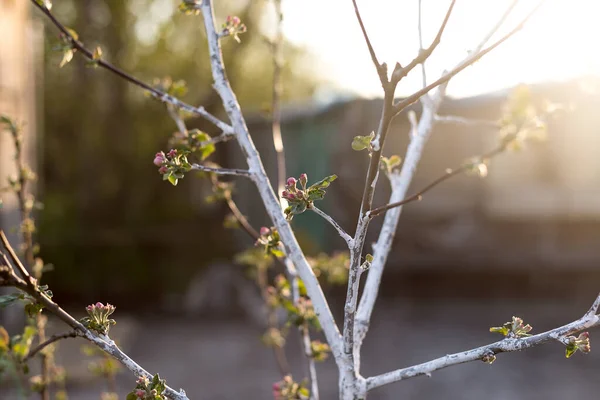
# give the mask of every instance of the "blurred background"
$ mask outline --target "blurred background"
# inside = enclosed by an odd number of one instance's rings
[[[176,127],[162,104],[143,95],[142,91],[102,69],[88,68],[81,57],[58,69],[61,54],[52,50],[58,41],[57,32],[28,1],[1,0],[0,9],[0,112],[24,122],[29,158],[39,177],[35,190],[45,208],[36,215],[41,256],[56,269],[45,276],[58,302],[78,315],[91,302],[102,301],[117,305],[115,336],[130,355],[151,372],[159,371],[171,387],[184,387],[192,399],[271,398],[271,384],[280,379],[271,351],[259,342],[265,327],[259,292],[233,257],[253,243],[240,231],[222,228],[228,207],[219,202],[205,202],[212,190],[209,182],[188,175],[176,188],[162,181],[151,161],[156,151],[165,150]],[[600,55],[596,50],[599,33],[592,1],[550,1],[525,31],[452,82],[439,114],[497,121],[511,88],[522,82],[530,84],[536,102],[552,101],[566,107],[550,124],[547,141],[493,159],[487,179],[460,175],[404,209],[363,353],[364,377],[494,341],[488,330],[518,315],[540,332],[576,319],[587,310],[598,290],[600,251]],[[334,173],[339,176],[321,206],[351,233],[354,229],[368,160],[350,149],[352,138],[375,130],[381,110],[378,83],[348,0],[284,2],[283,135],[290,177],[306,171],[310,182]],[[55,0],[52,11],[60,21],[76,30],[89,49],[101,45],[106,59],[147,82],[168,76],[186,81],[190,92],[183,99],[225,119],[219,97],[212,88],[210,66],[200,18],[179,14],[174,0],[91,1]],[[492,366],[473,363],[376,390],[369,399],[480,399],[590,398],[596,393],[600,356],[595,352],[565,360],[563,346],[551,344],[519,354],[500,356]],[[248,27],[240,43],[225,39],[223,50],[230,80],[246,115],[250,131],[273,181],[277,172],[269,122],[273,68],[267,37],[273,34],[274,12],[270,1],[216,1],[217,20],[237,14]],[[420,188],[469,157],[489,151],[498,144],[498,131],[490,127],[438,124],[426,149],[411,191]],[[406,63],[418,48],[416,34],[417,2],[373,1],[360,3],[375,46],[384,61]],[[431,79],[460,60],[499,17],[509,1],[485,2],[459,2],[439,51],[427,66]],[[78,341],[61,343],[57,358],[67,369],[70,396],[74,399],[98,399],[104,383],[87,370]],[[310,256],[344,250],[344,242],[317,216],[307,213],[292,221],[301,245]],[[269,224],[254,187],[239,180],[234,196],[254,227]],[[449,2],[423,1],[425,43],[433,37]],[[403,114],[394,121],[386,153],[403,155],[409,140],[407,117]],[[321,399],[336,398],[337,374],[333,360],[319,364]],[[244,166],[240,151],[233,141],[219,145],[211,160],[226,166]],[[0,136],[0,177],[12,173],[12,146],[8,135]],[[341,321],[345,286],[325,288],[336,318]],[[0,222],[5,230],[19,223],[14,201],[6,196]],[[287,348],[296,378],[304,376],[305,364],[296,339]],[[399,97],[417,88],[421,79],[416,70],[399,89]],[[123,397],[132,388],[131,374],[124,370],[116,381]],[[523,0],[507,24],[515,23],[534,2]],[[382,178],[374,202],[383,205],[390,191]],[[193,117],[187,126],[218,134],[210,125]],[[373,222],[367,243],[375,242],[382,219]],[[5,310],[0,321],[8,325],[16,317]],[[0,388],[0,398],[14,399],[15,393]],[[61,331],[60,322],[51,320],[51,329]]]

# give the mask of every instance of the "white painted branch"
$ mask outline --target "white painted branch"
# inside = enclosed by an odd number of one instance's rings
[[[556,340],[564,344],[565,342],[565,337],[585,330],[596,326],[600,324],[600,319],[598,315],[588,312],[581,318],[575,321],[549,331],[523,338],[506,338],[502,340],[488,345],[438,358],[428,362],[390,372],[373,377],[367,378],[367,390],[371,390],[378,387],[395,382],[423,375],[429,375],[433,372],[447,367],[472,361],[480,360],[484,357],[493,355],[504,352],[510,352],[519,351],[539,345],[552,340]],[[600,305],[600,294],[592,307]]]
[[[251,174],[249,170],[235,169],[218,168],[206,166],[200,164],[192,163],[192,170],[215,173],[221,175],[228,175],[241,176],[250,178]]]
[[[384,267],[388,257],[397,228],[402,208],[401,206],[387,211],[378,240],[373,247],[374,259],[369,270],[367,278],[356,316],[355,325],[354,359],[356,366],[360,368],[360,348],[368,330],[369,323],[378,292]],[[424,107],[418,126],[410,128],[413,133],[401,171],[390,176],[392,192],[389,202],[396,202],[404,199],[414,176],[424,148],[434,125],[433,117],[441,101],[439,90],[431,103],[434,108]]]
[[[482,120],[466,118],[458,116],[444,116],[436,115],[435,120],[436,122],[453,124],[471,126],[481,126],[491,128],[498,128],[499,126],[498,122],[494,121],[486,120]]]
[[[398,207],[387,211],[379,237],[373,248],[374,254],[374,259],[371,265],[357,312],[355,323],[354,361],[356,366],[360,368],[360,348],[368,330],[373,309],[378,293],[382,275],[398,224],[403,207]],[[435,116],[444,97],[448,82],[440,86],[428,100],[422,102],[423,110],[420,120],[415,130],[415,120],[409,118],[411,125],[411,140],[399,175],[392,175],[392,193],[388,203],[398,202],[404,199],[414,175],[424,147],[435,123]],[[490,31],[459,65],[466,63],[478,54],[485,45],[503,24],[519,0],[514,0]]]
[[[84,328],[83,337],[90,341],[96,346],[117,360],[137,377],[145,376],[151,380],[153,375],[148,372],[144,369],[120,349],[109,337],[101,335],[97,335]],[[165,390],[165,393],[168,398],[175,400],[189,400],[184,390],[177,391],[167,386]]]
[[[320,216],[332,225],[336,229],[338,233],[347,244],[350,249],[353,244],[353,240],[351,236],[330,216],[315,206],[313,205],[310,209]]]
[[[255,184],[268,214],[278,231],[286,249],[286,253],[297,269],[300,277],[303,281],[313,304],[315,311],[337,364],[340,368],[346,365],[341,348],[341,336],[320,285],[303,253],[281,208],[278,199],[271,186],[260,157],[251,138],[238,102],[226,76],[218,34],[215,24],[212,6],[212,0],[204,0],[201,6],[208,43],[214,84],[215,89],[221,98],[225,109],[230,119],[241,149],[247,161],[251,177]]]

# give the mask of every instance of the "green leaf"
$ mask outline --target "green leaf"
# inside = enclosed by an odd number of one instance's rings
[[[577,347],[575,346],[567,346],[566,348],[566,352],[565,354],[566,358],[570,358],[577,350]]]
[[[68,63],[73,59],[74,52],[73,49],[69,48],[70,49],[65,49],[63,52],[63,57],[59,65],[60,69],[61,68]]]
[[[172,174],[168,174],[167,178],[170,183],[174,186],[176,186],[178,182],[178,177],[177,179],[176,174],[170,173]]]
[[[0,309],[5,308],[10,305],[19,300],[25,299],[24,298],[24,294],[17,292],[15,293],[8,294],[6,295],[0,296]]]
[[[320,189],[315,189],[317,190],[309,190],[308,197],[309,201],[322,200],[324,197],[326,193],[324,190]]]
[[[18,358],[22,360],[29,352],[33,339],[37,331],[36,327],[30,326],[26,326],[22,335],[18,339],[18,340],[13,346],[13,352]]]
[[[370,149],[371,147],[371,141],[374,137],[375,136],[374,132],[371,132],[371,134],[367,136],[356,136],[353,138],[352,145],[352,149],[356,151],[361,151],[365,149]]]
[[[397,155],[393,155],[389,158],[385,157],[381,157],[382,168],[386,169],[388,173],[391,173],[394,168],[398,167],[401,163],[401,158]]]
[[[126,397],[126,400],[139,400],[136,394],[132,391],[133,392],[128,393]]]
[[[47,9],[47,10],[51,10],[52,8],[52,2],[49,0],[35,0],[37,4]]]
[[[365,257],[365,258],[367,262],[371,262],[375,259],[374,258],[371,254],[367,254]]]
[[[190,137],[197,146],[199,146],[198,151],[200,151],[201,160],[203,161],[213,153],[216,149],[214,143],[206,143],[210,141],[211,137],[206,133],[197,129],[195,129],[190,132]],[[204,143],[207,144],[202,145]]]
[[[323,189],[329,187],[330,184],[337,179],[337,175],[333,174],[335,175],[331,175],[312,185],[308,188],[309,193],[311,189]]]

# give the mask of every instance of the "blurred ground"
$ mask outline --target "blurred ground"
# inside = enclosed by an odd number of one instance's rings
[[[183,387],[191,399],[229,400],[234,399],[260,400],[272,398],[271,386],[279,377],[270,350],[259,344],[257,327],[238,321],[197,321],[180,318],[146,318],[139,320],[116,314],[118,322],[113,334],[131,356],[150,372],[159,372],[173,388]],[[557,300],[459,300],[437,299],[432,301],[398,300],[378,304],[372,328],[363,351],[363,375],[368,376],[492,342],[499,337],[487,332],[489,327],[501,324],[515,314],[534,326],[534,332],[540,332],[574,320],[586,311],[593,299],[583,297],[578,300],[561,301]],[[578,353],[571,359],[565,359],[563,346],[557,343],[549,344],[520,353],[500,355],[493,366],[478,362],[457,366],[436,372],[430,378],[420,377],[385,387],[370,393],[369,400],[428,399],[500,400],[509,399],[522,400],[596,398],[598,390],[597,376],[600,369],[600,353],[594,351],[586,356]],[[70,376],[69,399],[84,400],[98,400],[102,385],[87,372],[86,359],[80,356],[79,348],[83,341],[79,340],[61,344],[59,361],[67,366]],[[318,366],[322,399],[336,399],[337,375],[334,362],[330,360]],[[125,371],[119,376],[118,385],[122,398],[133,386],[133,377]],[[300,359],[296,340],[290,338],[289,358],[297,364]],[[13,400],[15,394],[3,393],[0,398]],[[299,377],[304,369],[296,368],[293,373]]]

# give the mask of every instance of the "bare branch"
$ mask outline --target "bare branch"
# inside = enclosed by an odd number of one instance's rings
[[[597,314],[600,306],[600,293],[584,317],[587,318],[591,318],[592,316]]]
[[[276,30],[276,34],[271,47],[273,54],[273,76],[272,99],[271,109],[272,117],[272,131],[273,143],[276,154],[277,162],[277,193],[281,193],[285,190],[286,176],[287,178],[286,167],[286,160],[281,129],[281,100],[283,89],[282,85],[283,43],[283,32],[282,28],[283,14],[281,6],[281,0],[274,0],[275,11],[277,19]],[[284,198],[279,198],[283,209],[286,205]]]
[[[426,49],[423,49],[422,44],[421,17],[421,1],[419,0],[419,30],[420,52],[406,67],[402,67],[397,63],[392,75],[391,81],[397,83],[403,78],[415,67],[421,63],[423,66],[423,81],[426,83],[424,62],[429,58],[440,43],[441,39],[453,10],[456,0],[452,0],[450,5],[434,39],[430,46]]]
[[[474,119],[466,118],[458,116],[445,116],[435,115],[435,121],[437,122],[453,124],[471,126],[481,126],[491,128],[496,128],[496,129],[500,127],[497,121],[486,120]]]
[[[369,212],[369,217],[372,218],[390,209],[415,201],[420,201],[425,193],[432,189],[441,183],[457,175],[469,170],[470,166],[467,162],[461,166],[455,169],[447,169],[444,174],[439,177],[416,193],[402,200],[382,206],[376,208]],[[505,151],[507,144],[503,141],[502,144],[495,149],[477,158],[484,162],[497,155]]]
[[[345,231],[333,218],[315,206],[313,205],[310,209],[326,220],[328,222],[337,230],[338,234],[342,237],[349,247],[351,247],[353,243],[352,237],[347,233]]]
[[[423,375],[428,375],[435,371],[448,367],[472,361],[481,360],[485,357],[489,357],[501,353],[519,351],[543,344],[551,340],[557,340],[563,343],[565,342],[562,338],[594,327],[600,324],[600,318],[595,313],[589,314],[589,311],[581,318],[575,321],[549,331],[523,338],[506,338],[502,340],[488,345],[438,358],[428,362],[390,372],[373,377],[367,378],[367,390],[371,390],[378,387],[395,382]],[[600,294],[594,303],[595,306],[600,305]]]
[[[69,41],[75,49],[81,52],[83,56],[124,79],[129,82],[146,90],[154,97],[162,102],[171,104],[183,110],[200,116],[213,124],[225,133],[232,133],[233,128],[206,111],[204,107],[194,107],[170,95],[147,84],[117,67],[101,59],[95,61],[93,52],[86,48],[82,42],[72,36],[72,32],[63,25],[50,11],[43,3],[35,0],[30,1],[46,15]]]
[[[545,2],[545,0],[541,0],[535,8],[524,18],[521,21],[517,26],[494,43],[486,48],[478,52],[473,54],[460,64],[450,71],[445,74],[434,82],[421,89],[404,99],[394,104],[394,115],[398,114],[425,94],[437,87],[447,82],[456,75],[482,58],[487,54],[499,46],[523,28],[527,22]]]
[[[31,349],[27,355],[23,360],[24,364],[25,363],[39,352],[49,345],[60,340],[68,338],[74,338],[81,335],[81,333],[77,331],[71,331],[60,334],[56,334],[52,336],[44,342],[39,344],[35,348]]]
[[[360,364],[360,348],[368,330],[373,309],[376,301],[383,272],[390,251],[401,213],[402,207],[400,206],[389,210],[386,214],[378,240],[373,247],[374,253],[374,259],[371,265],[358,309],[356,319],[354,351],[354,361],[358,368]],[[435,116],[445,95],[446,82],[440,86],[433,96],[427,97],[428,101],[423,101],[423,112],[417,125],[416,120],[411,120],[411,140],[400,173],[391,175],[392,193],[390,197],[390,203],[398,202],[405,198],[425,145],[436,121]],[[514,0],[496,23],[473,50],[469,54],[477,54],[504,23],[519,0]],[[356,238],[365,234],[357,229]],[[468,56],[458,66],[468,60],[472,56]],[[366,224],[361,224],[359,228],[365,229]]]
[[[381,83],[384,88],[388,86],[387,67],[386,63],[380,64],[377,58],[376,54],[372,45],[365,27],[360,13],[357,4],[356,0],[353,0],[354,10],[366,43],[373,63],[375,67]]]
[[[323,292],[290,227],[280,206],[279,201],[269,181],[258,153],[250,135],[239,105],[226,76],[219,38],[215,24],[212,4],[212,0],[204,0],[201,5],[208,44],[215,90],[221,98],[225,109],[232,123],[239,144],[246,159],[255,184],[268,214],[278,231],[285,246],[287,256],[298,270],[300,276],[304,283],[312,302],[324,333],[331,348],[336,361],[340,367],[346,365],[341,349],[341,336]]]
[[[123,352],[108,336],[96,334],[91,331],[65,311],[52,300],[37,287],[32,287],[13,274],[14,280],[11,285],[27,293],[43,305],[50,312],[77,331],[83,337],[114,358],[138,377],[143,376],[151,379],[152,375],[145,370],[132,359]],[[183,389],[178,392],[167,386],[165,392],[167,397],[174,400],[189,400]],[[12,251],[10,244],[6,250]]]
[[[191,164],[193,170],[215,173],[221,175],[228,175],[241,176],[251,178],[252,176],[251,172],[247,170],[237,169],[231,169],[211,167],[198,164],[194,163],[195,164]]]
[[[32,288],[35,286],[34,280],[18,257],[16,253],[10,244],[3,230],[0,230],[0,239],[3,246],[9,255],[11,259],[12,263],[17,269],[23,280]]]
[[[418,26],[419,48],[419,53],[422,53],[424,50],[423,46],[422,23],[422,0],[418,0]],[[427,76],[426,72],[425,61],[421,62],[422,82],[422,86],[425,87],[427,86]]]

